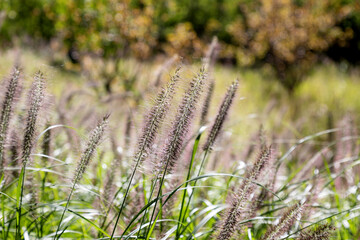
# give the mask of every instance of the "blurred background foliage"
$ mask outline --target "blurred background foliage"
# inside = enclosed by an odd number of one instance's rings
[[[53,51],[66,53],[73,63],[80,63],[86,55],[95,56],[105,59],[116,59],[126,57],[134,57],[141,60],[147,60],[159,55],[171,56],[178,54],[186,59],[200,60],[213,36],[217,36],[221,45],[218,61],[239,66],[254,67],[266,66],[275,75],[277,80],[291,93],[315,64],[328,59],[354,64],[358,63],[360,59],[360,2],[356,0],[195,0],[191,0],[0,0],[0,47],[5,48],[18,44],[25,44],[36,47],[44,45],[51,46]]]

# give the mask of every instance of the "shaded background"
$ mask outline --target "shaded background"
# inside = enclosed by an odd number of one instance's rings
[[[197,59],[204,55],[205,47],[210,43],[213,36],[217,36],[222,47],[219,56],[219,62],[230,63],[237,66],[259,67],[265,64],[270,66],[283,86],[291,92],[315,63],[329,59],[337,62],[344,61],[355,65],[360,59],[360,3],[355,0],[257,0],[253,1],[243,0],[201,0],[197,1],[187,0],[95,0],[2,0],[0,4],[0,44],[2,48],[24,44],[36,47],[47,44],[56,52],[65,52],[73,63],[78,63],[85,54],[93,54],[102,58],[135,57],[140,60],[151,59],[160,54],[170,56],[174,54]]]

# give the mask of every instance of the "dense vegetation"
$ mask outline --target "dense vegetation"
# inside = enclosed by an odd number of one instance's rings
[[[295,239],[299,240],[360,239],[360,153],[358,127],[360,120],[359,83],[360,29],[360,4],[357,0],[54,0],[0,0],[0,127],[0,239],[188,239],[257,239],[266,240]]]
[[[108,94],[105,90],[94,89],[89,91],[66,85],[63,92],[52,100],[45,90],[52,87],[45,83],[48,77],[39,72],[32,76],[15,67],[2,85],[0,152],[2,178],[1,191],[1,235],[3,239],[77,238],[100,239],[118,238],[165,239],[289,239],[355,239],[359,237],[359,181],[358,136],[355,117],[349,113],[341,120],[342,113],[336,116],[329,130],[319,123],[324,129],[307,136],[295,132],[290,128],[279,128],[278,112],[273,119],[270,114],[276,108],[269,102],[264,112],[265,118],[259,120],[266,126],[270,123],[272,127],[263,132],[252,118],[239,120],[239,109],[246,108],[241,100],[245,88],[238,89],[238,81],[226,81],[227,89],[222,100],[216,97],[224,81],[211,60],[206,58],[202,67],[181,66],[177,63],[169,76],[138,85],[125,94],[119,93]],[[291,124],[300,130],[310,126],[301,119],[293,119]],[[140,99],[156,98],[146,109],[139,108]],[[250,139],[239,135],[249,123],[252,128]],[[150,69],[145,67],[138,70],[148,77]],[[21,96],[26,89],[28,98]],[[144,118],[136,117],[143,112]],[[312,115],[308,107],[305,111]],[[295,113],[292,118],[300,117]]]

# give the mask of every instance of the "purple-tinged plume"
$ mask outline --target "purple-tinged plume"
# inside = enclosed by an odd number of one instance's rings
[[[136,162],[142,162],[146,159],[159,131],[159,129],[165,117],[170,105],[171,100],[174,94],[176,84],[180,78],[179,74],[180,72],[180,68],[177,68],[174,75],[171,78],[169,82],[165,88],[162,88],[155,101],[155,103],[147,115],[145,119],[145,123],[143,128],[142,133],[138,141],[135,156],[134,158]]]
[[[247,172],[246,176],[243,180],[241,185],[237,192],[233,197],[233,201],[225,216],[225,217],[221,224],[217,237],[218,240],[227,240],[231,238],[238,227],[238,224],[245,215],[244,209],[248,200],[255,190],[255,186],[254,182],[257,181],[270,159],[272,155],[271,147],[264,147],[251,170]]]
[[[269,228],[262,239],[263,240],[276,240],[287,231],[292,227],[296,220],[300,217],[301,213],[305,206],[301,203],[297,203],[289,209],[288,210],[281,218],[278,224],[274,226]]]
[[[86,169],[89,164],[90,161],[95,152],[97,147],[100,143],[102,139],[108,124],[108,119],[110,115],[108,114],[103,117],[103,118],[97,125],[93,131],[91,133],[88,141],[86,145],[85,149],[82,154],[74,175],[73,182],[74,185],[78,183],[82,177],[82,176]]]
[[[331,235],[332,235],[335,228],[331,225],[327,223],[316,227],[316,228],[301,232],[299,240],[326,240],[330,239]]]
[[[30,158],[31,150],[32,152],[35,136],[36,126],[38,119],[39,112],[42,106],[44,97],[44,92],[45,86],[43,73],[39,71],[35,74],[34,79],[34,83],[33,81],[32,87],[29,93],[30,103],[30,107],[28,111],[28,115],[27,115],[25,132],[23,141],[22,156],[22,162],[24,167],[25,167]]]
[[[16,95],[17,94],[19,90],[19,86],[20,72],[19,68],[15,67],[13,71],[9,80],[4,98],[2,105],[0,119],[0,174],[2,173],[4,166],[4,146],[6,141],[11,115],[13,111],[14,104]]]
[[[218,112],[218,114],[205,144],[203,148],[206,151],[210,150],[219,134],[221,130],[227,115],[228,115],[229,110],[235,96],[236,91],[238,87],[239,81],[235,80],[228,89],[224,99]]]
[[[160,169],[164,171],[164,173],[171,172],[177,160],[179,159],[184,142],[184,140],[190,128],[191,123],[196,109],[196,106],[201,94],[204,81],[206,77],[206,72],[202,66],[199,73],[194,77],[190,83],[190,86],[186,92],[178,109],[178,111],[174,121],[172,129],[170,132],[160,164],[162,165]]]

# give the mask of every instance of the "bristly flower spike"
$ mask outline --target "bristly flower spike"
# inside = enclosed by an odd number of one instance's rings
[[[69,206],[70,200],[77,184],[81,179],[93,156],[97,148],[101,142],[105,133],[106,129],[108,125],[108,120],[110,116],[109,114],[106,114],[91,133],[88,141],[82,154],[79,162],[74,174],[73,180],[72,187],[67,199],[65,207],[63,211],[56,231],[54,236],[54,240],[60,238],[61,234],[58,235],[58,231],[60,230],[61,224],[65,214]]]
[[[96,150],[97,146],[100,144],[103,137],[108,124],[108,118],[111,116],[108,114],[106,114],[91,133],[85,149],[83,153],[76,169],[75,172],[73,180],[73,184],[77,184],[79,182],[89,163]]]
[[[304,208],[304,204],[303,204],[299,202],[290,208],[281,218],[279,222],[276,226],[272,227],[270,227],[268,231],[267,231],[262,239],[263,240],[275,240],[279,239],[279,237],[291,228],[296,220],[299,218]]]
[[[31,157],[30,156],[32,150],[35,137],[36,125],[38,119],[38,115],[43,103],[45,86],[43,73],[39,71],[35,74],[34,78],[34,82],[31,89],[30,94],[30,108],[28,112],[24,137],[23,143],[22,156],[22,161],[24,168]]]
[[[205,151],[211,150],[212,147],[221,130],[227,115],[228,115],[229,110],[235,96],[235,94],[238,88],[239,82],[238,80],[235,80],[230,86],[228,89],[224,99],[218,112],[218,114],[214,123],[211,129],[210,133],[204,146],[203,149]]]
[[[141,136],[138,141],[135,155],[134,159],[137,161],[143,162],[147,156],[154,142],[159,131],[159,129],[165,117],[170,105],[172,99],[175,92],[176,85],[180,78],[180,67],[178,67],[166,87],[162,88],[155,101],[154,105],[146,116],[144,125]]]
[[[0,174],[2,173],[4,166],[4,146],[6,142],[8,130],[10,122],[11,115],[13,111],[14,104],[16,95],[19,89],[20,71],[19,67],[15,67],[13,71],[9,80],[7,88],[2,105],[0,119]]]
[[[187,90],[179,107],[177,114],[173,123],[173,127],[168,136],[168,140],[163,153],[160,164],[162,165],[162,171],[167,172],[171,172],[175,164],[181,153],[181,151],[184,141],[184,139],[188,132],[196,109],[196,105],[199,99],[201,94],[204,81],[207,75],[205,71],[204,67],[202,67],[196,77],[191,80],[189,89]]]
[[[231,238],[236,230],[238,226],[238,224],[241,220],[244,214],[243,210],[249,198],[253,193],[255,189],[255,185],[254,182],[258,180],[260,176],[263,172],[270,159],[272,156],[272,151],[271,147],[265,147],[261,152],[255,163],[250,171],[248,171],[239,188],[236,194],[233,198],[233,202],[228,210],[222,223],[217,237],[218,240],[227,240]]]
[[[202,108],[200,121],[200,125],[202,126],[206,124],[208,120],[208,114],[212,97],[214,92],[215,82],[216,81],[211,81],[209,87],[207,91],[206,97]]]
[[[327,224],[322,224],[313,229],[306,231],[300,233],[300,236],[299,240],[329,240],[335,229],[331,224],[325,223]]]
[[[190,85],[186,92],[178,109],[175,119],[173,123],[172,129],[169,134],[164,150],[162,154],[159,166],[156,171],[162,175],[159,183],[159,187],[156,199],[158,199],[160,195],[163,185],[166,173],[171,173],[177,161],[180,157],[185,138],[190,128],[193,119],[196,106],[201,94],[203,85],[207,75],[207,73],[204,66],[202,66],[198,74],[191,80]],[[150,223],[147,230],[147,234],[153,223],[152,222],[154,218],[155,213],[158,200],[156,200],[150,220]]]
[[[175,91],[176,84],[180,78],[180,67],[178,67],[168,83],[167,87],[163,88],[158,95],[153,106],[150,111],[145,118],[145,123],[142,132],[138,141],[137,146],[134,157],[135,164],[129,180],[125,195],[122,201],[122,203],[118,214],[115,223],[110,239],[113,239],[118,222],[120,217],[133,180],[135,174],[140,164],[145,160],[148,155],[150,150],[153,145],[157,135],[170,106],[170,103],[174,95]]]

